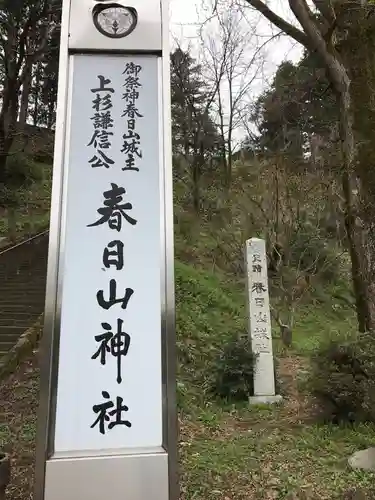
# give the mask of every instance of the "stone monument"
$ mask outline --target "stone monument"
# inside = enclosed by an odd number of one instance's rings
[[[275,376],[272,343],[272,338],[268,283],[267,264],[265,240],[257,238],[252,238],[246,241],[245,259],[247,278],[247,284],[249,320],[249,325],[248,329],[251,342],[252,350],[256,357],[254,369],[254,395],[250,397],[250,404],[262,404],[275,403],[281,401],[282,397],[275,394]]]

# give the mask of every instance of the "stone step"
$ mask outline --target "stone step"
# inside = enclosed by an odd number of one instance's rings
[[[42,237],[0,253],[0,357],[15,345],[21,335],[36,322],[40,314],[44,311],[46,283],[48,245],[48,235]]]
[[[6,338],[15,336],[19,336],[23,334],[25,331],[26,330],[22,327],[12,328],[8,326],[6,326],[2,328],[0,334],[0,338],[2,337],[6,337]]]
[[[2,290],[8,290],[24,288],[31,288],[29,289],[38,288],[45,282],[45,276],[35,277],[35,276],[29,279],[10,279],[6,281],[0,279],[0,286]]]
[[[0,279],[1,277],[0,283],[12,283],[12,281],[29,281],[33,279],[33,278],[38,279],[42,279],[45,274],[45,270],[46,269],[42,268],[41,269],[37,269],[32,272],[22,272],[22,270],[18,273],[14,272],[14,273],[0,274]]]
[[[21,334],[20,335],[8,336],[4,336],[0,335],[0,347],[3,343],[3,345],[12,345],[16,344]]]
[[[39,296],[30,294],[29,296],[25,295],[19,295],[9,296],[5,299],[0,299],[0,311],[3,306],[10,305],[22,305],[30,306],[30,307],[35,305],[38,306],[42,303],[44,304],[44,294],[40,294]],[[0,293],[1,295],[1,288]]]
[[[3,298],[2,302],[9,302],[11,299],[14,303],[14,301],[21,300],[21,301],[26,300],[34,300],[43,301],[45,297],[45,291],[43,290],[34,291],[30,292],[27,290],[20,291],[16,291],[6,292],[0,288],[0,294],[3,294],[4,300]]]
[[[19,334],[26,330],[35,324],[39,317],[39,315],[35,315],[25,319],[26,320],[22,323],[23,324],[19,323],[16,325],[13,324],[9,321],[5,322],[1,322],[0,327],[0,335],[1,335],[3,331],[12,331],[8,329],[10,328],[11,329],[16,328],[20,328]]]
[[[22,326],[18,326],[6,325],[2,327],[0,335],[9,335],[20,334],[24,332],[25,331],[23,327]]]
[[[12,324],[16,321],[20,321],[22,322],[31,315],[37,315],[41,314],[44,310],[44,302],[39,302],[41,303],[33,305],[30,309],[31,304],[19,302],[12,308],[12,304],[7,304],[2,307],[0,305],[0,321],[2,322],[6,321],[11,322],[8,324]],[[19,308],[17,311],[17,306]]]
[[[25,311],[24,308],[20,311],[16,312],[15,314],[13,310],[12,310],[7,314],[5,314],[5,311],[1,312],[0,310],[0,320],[4,320],[8,319],[12,320],[14,319],[18,319],[23,321],[26,318],[30,317],[30,311]],[[36,312],[37,316],[38,315],[40,313]]]
[[[16,341],[7,342],[3,342],[5,341],[0,340],[0,352],[8,352],[16,343],[18,339],[17,337],[15,340]]]
[[[35,280],[32,286],[24,282],[20,282],[19,284],[15,284],[11,287],[0,287],[0,294],[8,294],[15,293],[19,295],[33,293],[45,293],[45,281],[40,280],[40,284]]]
[[[12,327],[22,328],[26,330],[29,326],[30,321],[27,318],[31,317],[28,315],[26,319],[21,319],[20,319],[9,317],[4,318],[0,317],[0,329],[5,327],[8,326],[14,328]],[[38,315],[35,315],[35,320],[37,319]]]

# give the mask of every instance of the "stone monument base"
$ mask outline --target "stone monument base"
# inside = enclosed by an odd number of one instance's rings
[[[249,397],[249,404],[252,405],[272,404],[276,404],[281,402],[283,398],[282,397],[281,395],[256,395],[258,396],[253,396]]]

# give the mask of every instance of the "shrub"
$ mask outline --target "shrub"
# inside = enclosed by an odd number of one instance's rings
[[[360,334],[358,338],[344,343],[337,341],[331,342],[319,350],[312,358],[312,371],[308,383],[310,391],[316,398],[325,419],[334,423],[347,422],[375,421],[375,336],[371,333]]]
[[[47,151],[39,151],[33,154],[33,160],[38,163],[42,163],[47,165],[49,166],[53,164],[53,154]]]
[[[251,345],[249,340],[243,337],[239,338],[235,335],[227,344],[217,359],[214,367],[213,382],[211,390],[217,396],[224,399],[238,401],[247,400],[249,396],[253,395],[253,376],[255,357],[251,350]]]
[[[336,278],[339,274],[339,261],[334,249],[325,241],[318,229],[305,224],[302,228],[292,232],[290,244],[291,252],[291,265],[294,267],[304,271],[311,275],[319,275],[321,279],[328,282]]]
[[[43,166],[35,162],[25,154],[19,153],[15,154],[11,154],[7,159],[6,166],[6,185],[10,188],[17,188],[30,186],[35,181],[43,180],[44,176]]]
[[[22,190],[9,187],[4,185],[5,184],[0,184],[0,207],[9,208],[15,208],[22,204],[24,200],[24,193]]]

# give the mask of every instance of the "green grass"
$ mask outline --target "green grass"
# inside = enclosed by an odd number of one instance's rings
[[[299,308],[297,312],[296,321],[294,331],[294,348],[296,352],[302,355],[310,354],[316,350],[323,344],[333,340],[349,340],[356,332],[356,319],[353,311],[349,310],[343,310],[335,311],[329,304],[318,307],[312,305]]]
[[[286,396],[282,405],[271,407],[249,407],[247,403],[231,404],[215,400],[208,390],[215,360],[225,344],[235,334],[246,331],[245,293],[241,284],[229,281],[226,275],[216,270],[215,274],[193,266],[176,262],[177,329],[180,365],[179,372],[178,397],[181,423],[180,447],[182,482],[182,499],[189,500],[295,498],[343,498],[343,492],[354,487],[368,491],[374,483],[375,474],[353,471],[347,467],[347,458],[355,451],[372,445],[375,437],[375,426],[358,425],[351,428],[315,424],[310,415],[304,415],[303,395],[299,396],[289,392],[288,383],[282,386]],[[334,338],[348,338],[355,333],[355,319],[352,309],[330,303],[306,305],[297,310],[293,350],[287,352],[275,346],[281,355],[296,360],[313,352],[321,343]],[[297,387],[297,380],[303,372],[297,365],[296,372],[289,374]]]
[[[51,188],[51,180],[47,178],[33,183],[30,187],[18,189],[15,193],[17,201],[14,206],[7,209],[2,209],[0,213],[0,236],[4,237],[21,238],[26,235],[33,234],[47,227],[49,223],[49,219]]]
[[[246,333],[247,321],[245,285],[241,272],[243,240],[250,235],[243,231],[244,221],[234,216],[230,226],[220,217],[201,224],[193,214],[185,213],[181,201],[176,206],[176,315],[178,358],[178,405],[180,420],[180,442],[181,500],[205,500],[322,499],[343,499],[343,492],[353,487],[369,490],[374,486],[375,474],[352,471],[347,467],[347,459],[352,452],[372,445],[375,437],[375,425],[358,425],[353,428],[315,424],[305,395],[299,392],[299,380],[305,376],[309,356],[322,344],[332,339],[348,339],[355,335],[356,327],[354,312],[340,296],[347,297],[346,281],[316,291],[312,301],[303,301],[296,309],[292,348],[287,350],[276,340],[274,346],[279,359],[280,385],[285,400],[279,406],[250,407],[246,401],[234,404],[215,399],[210,391],[217,359],[226,344],[236,335]],[[31,443],[35,441],[35,415],[28,417],[23,405],[29,405],[30,393],[27,379],[19,382],[19,393],[15,392],[13,380],[3,390],[5,395],[12,394],[15,399],[4,410],[11,420],[0,425],[0,448],[12,442],[21,444],[14,452],[16,457],[30,452]],[[17,232],[23,235],[31,227],[42,227],[48,222],[49,210],[50,181],[46,180],[21,193],[23,201],[16,210]],[[18,466],[19,493],[16,499],[26,498],[25,472]],[[6,213],[0,219],[0,236],[8,233]],[[35,366],[31,371],[33,393],[38,384]],[[36,410],[37,395],[31,396]],[[28,464],[31,470],[33,458],[29,455]],[[275,337],[279,331],[274,324]]]
[[[179,351],[179,371],[180,375],[179,390],[182,394],[187,391],[191,394],[195,393],[195,397],[199,399],[204,394],[200,391],[195,391],[193,382],[206,389],[208,380],[206,376],[222,348],[232,335],[241,332],[246,332],[246,324],[244,295],[224,280],[224,276],[214,275],[177,261],[175,268],[177,344]],[[183,403],[183,398],[179,400]]]
[[[226,343],[236,334],[246,332],[246,321],[245,293],[243,283],[220,271],[211,272],[197,266],[177,261],[175,266],[176,285],[177,338],[179,362],[178,385],[178,403],[180,422],[179,450],[180,454],[181,500],[190,500],[343,499],[344,492],[351,488],[360,488],[371,493],[375,479],[375,473],[351,471],[347,464],[348,457],[355,451],[372,445],[375,437],[375,425],[357,425],[353,427],[318,425],[312,420],[303,395],[298,393],[297,379],[303,374],[301,360],[329,337],[350,335],[354,330],[353,310],[334,307],[329,303],[322,303],[312,306],[305,305],[297,310],[294,346],[290,351],[280,350],[280,372],[283,378],[282,391],[285,397],[280,406],[249,407],[246,401],[234,404],[215,399],[209,391],[209,383],[213,375],[215,361]],[[14,493],[11,498],[20,499],[26,498],[31,485],[33,463],[32,447],[35,443],[35,417],[38,382],[36,369],[25,365],[20,375],[8,381],[2,388],[5,404],[3,411],[7,417],[0,426],[0,447],[11,451],[17,465],[12,486]],[[34,410],[27,412],[25,406],[30,407],[30,397]],[[25,473],[24,460],[26,456],[27,469]]]
[[[247,430],[226,424],[216,431],[216,435],[210,436],[211,429],[202,430],[200,436],[181,448],[185,471],[184,494],[188,499],[241,498],[286,498],[293,493],[298,495],[303,491],[309,491],[312,498],[342,498],[342,492],[352,487],[370,488],[375,478],[375,474],[352,471],[347,467],[347,457],[359,448],[368,446],[374,435],[375,428],[362,426],[355,429],[310,426],[282,427],[282,420],[272,418],[272,414],[259,419],[254,424],[250,411]]]

